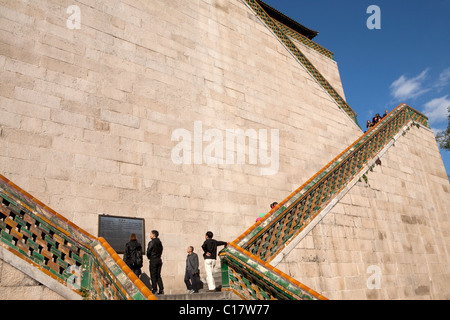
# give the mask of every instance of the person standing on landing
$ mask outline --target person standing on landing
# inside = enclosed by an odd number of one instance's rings
[[[147,250],[147,256],[150,261],[150,265],[149,268],[152,287],[152,293],[156,294],[159,287],[158,294],[164,294],[164,289],[163,282],[161,277],[162,261],[161,256],[163,251],[163,247],[161,242],[159,238],[158,239],[159,233],[157,230],[152,230],[150,234],[151,241],[149,242]]]
[[[187,253],[185,275],[184,281],[188,290],[189,293],[198,293],[198,285],[199,285],[196,280],[196,276],[198,276],[199,270],[199,262],[197,254],[193,252],[194,248],[190,245],[187,249]]]
[[[215,291],[216,289],[214,278],[212,273],[216,263],[217,253],[217,247],[222,245],[226,246],[227,244],[226,242],[214,240],[212,231],[208,231],[205,236],[205,240],[202,246],[204,252],[203,256],[205,260],[205,266],[206,278],[208,286],[209,292]]]
[[[143,262],[142,257],[142,247],[140,243],[138,241],[136,234],[130,234],[130,238],[128,243],[126,243],[126,247],[123,260],[138,277],[142,274],[141,270]]]

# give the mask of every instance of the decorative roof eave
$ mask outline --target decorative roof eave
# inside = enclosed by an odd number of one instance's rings
[[[311,40],[318,35],[319,32],[313,30],[306,27],[289,17],[272,7],[260,0],[256,0],[258,4],[262,7],[271,18],[281,23]]]
[[[323,55],[333,60],[334,60],[334,53],[327,49],[321,46],[315,42],[302,35],[295,31],[278,21],[275,21],[280,28],[286,33],[286,35],[296,40],[310,48]]]

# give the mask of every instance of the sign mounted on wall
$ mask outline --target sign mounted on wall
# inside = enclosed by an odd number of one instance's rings
[[[99,222],[98,237],[103,237],[118,254],[124,254],[126,243],[129,242],[130,236],[132,233],[136,234],[138,241],[142,246],[143,252],[145,252],[145,220],[140,218],[134,218],[104,215],[99,215]]]

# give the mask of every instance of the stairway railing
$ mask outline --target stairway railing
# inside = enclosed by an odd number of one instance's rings
[[[252,290],[253,281],[248,280],[257,278],[258,284],[262,284],[266,291],[271,291],[276,283],[271,277],[273,272],[280,275],[280,271],[270,265],[271,261],[301,232],[311,223],[335,196],[341,192],[346,186],[391,140],[401,129],[411,121],[429,128],[427,117],[405,104],[401,104],[374,127],[355,142],[304,184],[296,190],[221,252],[221,256],[224,268],[222,272],[223,286],[238,291]],[[237,285],[233,279],[237,279],[236,273],[248,281],[239,281],[240,284],[249,283],[247,287]],[[258,269],[265,267],[266,271],[258,274]],[[241,295],[249,297],[254,295],[246,293]],[[287,295],[283,297],[295,296],[295,294]],[[320,296],[313,295],[316,299]]]
[[[354,121],[357,126],[359,126],[357,119],[357,114],[325,78],[307,58],[303,53],[291,40],[288,35],[291,35],[288,29],[278,22],[273,20],[264,10],[258,2],[258,0],[243,0],[253,11],[274,34],[284,45],[295,58],[304,66],[307,71],[322,87],[345,113]],[[315,51],[318,48],[313,47]]]
[[[18,268],[26,266],[22,269],[33,270],[32,275],[39,271],[49,277],[40,276],[40,281],[51,283],[53,288],[56,282],[61,289],[62,295],[69,299],[74,298],[73,292],[85,299],[93,299],[106,300],[113,299],[154,300],[155,298],[148,288],[137,278],[131,270],[103,238],[96,238],[72,223],[1,175],[0,176],[0,230],[1,234],[0,247],[3,256],[8,255]]]
[[[296,280],[246,251],[232,242],[220,253],[221,260],[222,276],[222,286],[225,290],[230,289],[237,295],[245,300],[327,300],[323,296],[302,284]]]

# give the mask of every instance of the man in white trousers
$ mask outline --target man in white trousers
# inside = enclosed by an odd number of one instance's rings
[[[203,256],[205,260],[205,266],[206,278],[208,286],[208,292],[212,292],[216,291],[216,287],[215,282],[213,276],[213,271],[216,263],[217,253],[217,246],[227,245],[227,243],[222,241],[218,241],[213,239],[213,233],[210,231],[208,231],[205,236],[205,240],[202,246],[204,252]]]

